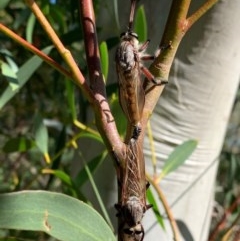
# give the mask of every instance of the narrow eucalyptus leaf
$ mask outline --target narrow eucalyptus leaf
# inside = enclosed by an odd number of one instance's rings
[[[143,42],[147,40],[147,22],[144,7],[142,4],[138,9],[136,13],[134,28],[134,31],[138,34],[138,38],[140,42]]]
[[[165,230],[165,227],[164,220],[158,208],[157,203],[152,192],[150,188],[147,191],[147,199],[149,203],[153,205],[152,209],[158,222],[161,227]]]
[[[49,153],[48,152],[48,133],[47,128],[44,124],[41,115],[37,114],[34,119],[34,133],[36,145],[43,154]]]
[[[168,159],[166,160],[161,173],[159,179],[161,179],[165,176],[171,172],[172,172],[182,165],[193,152],[196,149],[197,145],[198,142],[195,140],[189,140],[176,147],[173,152],[169,155]]]
[[[105,80],[106,81],[107,81],[108,73],[109,63],[108,48],[106,43],[105,41],[100,44],[100,50],[101,62],[102,72],[104,76]]]

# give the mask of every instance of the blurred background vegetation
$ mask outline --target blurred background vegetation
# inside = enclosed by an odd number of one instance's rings
[[[0,118],[0,192],[3,193],[29,189],[34,190],[40,189],[62,192],[90,203],[88,195],[81,190],[81,186],[90,178],[84,167],[84,160],[90,161],[90,172],[93,173],[106,158],[106,151],[100,137],[91,129],[87,132],[82,124],[87,124],[89,128],[95,129],[93,117],[88,112],[88,104],[78,88],[70,81],[47,65],[43,63],[26,82],[23,87],[19,88],[20,84],[14,81],[14,75],[19,69],[23,68],[26,61],[32,58],[32,54],[0,32],[0,65],[1,69],[0,82],[0,95],[6,94],[7,87],[19,89],[6,104],[1,105]],[[238,91],[221,156],[221,160],[216,183],[215,204],[213,211],[212,229],[214,230],[227,211],[229,215],[224,220],[224,229],[229,227],[240,214],[239,205],[233,206],[240,203],[240,91]],[[66,46],[73,54],[83,73],[87,77],[87,70],[77,1],[49,0],[38,1],[42,10]],[[52,44],[22,0],[2,0],[0,4],[0,22],[24,38],[40,49]],[[124,122],[117,101],[117,88],[116,83],[110,83],[107,88],[108,96],[121,134],[124,134]],[[99,143],[100,147],[98,152],[94,153],[94,157],[90,160],[78,153],[76,142],[82,138],[86,138]],[[1,231],[0,235],[1,241],[7,236],[17,237],[11,240],[51,240],[46,234],[14,231]],[[96,17],[103,9],[109,13],[109,17],[114,16],[114,20],[118,19],[115,11],[109,8],[98,0],[94,0]],[[105,39],[108,49],[112,49],[119,42],[118,31],[113,31],[112,35]],[[81,162],[82,169],[72,178],[71,174],[71,162],[76,156]],[[62,64],[61,59],[54,49],[50,53],[52,58]],[[102,27],[98,25],[98,30],[101,35]],[[0,98],[0,102],[4,103],[4,99]],[[10,72],[13,76],[5,74]],[[48,159],[52,161],[48,164]]]

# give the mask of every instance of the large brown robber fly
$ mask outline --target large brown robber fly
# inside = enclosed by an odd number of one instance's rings
[[[153,206],[151,205],[146,205],[146,190],[145,167],[143,152],[138,149],[142,147],[140,147],[138,142],[131,142],[128,146],[125,165],[122,172],[120,186],[121,184],[121,199],[119,203],[115,205],[115,206],[118,211],[117,217],[118,216],[120,220],[119,230],[120,240],[126,240],[122,238],[125,236],[131,237],[130,240],[138,241],[142,241],[144,237],[144,231],[143,227],[141,223],[143,216],[147,209]]]
[[[119,100],[123,111],[126,116],[128,121],[132,126],[132,132],[131,139],[136,140],[140,134],[141,130],[141,126],[140,122],[145,101],[145,95],[141,80],[141,74],[143,73],[147,79],[153,82],[154,84],[159,85],[167,83],[167,81],[156,81],[153,76],[146,67],[144,67],[141,61],[154,59],[154,56],[144,54],[144,52],[148,46],[149,40],[143,44],[139,46],[138,35],[132,31],[133,22],[136,4],[137,0],[131,0],[131,7],[129,20],[129,24],[127,32],[121,34],[121,41],[120,45],[117,49],[115,57],[116,67],[118,77],[119,87]]]

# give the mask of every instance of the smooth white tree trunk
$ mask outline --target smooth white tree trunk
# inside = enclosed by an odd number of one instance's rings
[[[206,241],[208,236],[214,190],[215,178],[218,165],[218,159],[222,146],[232,106],[239,83],[240,69],[240,30],[239,26],[240,0],[229,0],[227,1],[219,1],[214,8],[197,23],[185,37],[180,47],[173,65],[168,85],[165,89],[151,118],[151,123],[157,159],[158,172],[160,172],[166,158],[176,146],[189,139],[197,139],[199,143],[196,151],[179,169],[165,178],[160,185],[172,209],[174,217],[178,220],[179,226],[183,235],[183,240]],[[145,216],[144,223],[146,230],[145,240],[156,240],[167,241],[172,240],[172,234],[167,224],[167,232],[162,231],[150,210]],[[144,148],[147,171],[152,174],[151,153],[148,140],[146,136]]]

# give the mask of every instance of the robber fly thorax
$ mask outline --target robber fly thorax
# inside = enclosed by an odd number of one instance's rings
[[[137,139],[141,131],[141,126],[140,122],[142,114],[144,104],[145,100],[145,96],[144,92],[140,78],[141,73],[140,68],[140,62],[141,54],[139,51],[139,45],[138,38],[137,34],[131,31],[127,31],[121,35],[121,42],[116,52],[116,67],[118,76],[119,84],[119,98],[120,104],[125,115],[128,121],[132,127],[132,133],[131,135],[133,139]]]
[[[134,32],[132,30],[135,8],[136,4],[136,0],[131,0],[131,7],[128,30],[124,33],[121,34],[121,41],[119,46],[116,52],[115,59],[119,85],[119,101],[123,111],[128,121],[131,126],[131,136],[130,140],[137,140],[140,134],[141,130],[141,119],[144,105],[145,101],[145,94],[142,83],[142,74],[149,80],[156,85],[166,84],[166,81],[156,81],[153,75],[149,71],[143,64],[143,60],[152,60],[156,57],[146,54],[145,51],[149,45],[149,40],[142,44],[139,44],[138,35]]]

